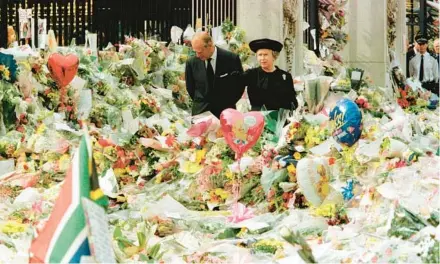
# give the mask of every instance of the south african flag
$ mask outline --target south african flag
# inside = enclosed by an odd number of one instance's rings
[[[75,152],[69,169],[52,213],[44,228],[33,241],[30,250],[30,263],[79,263],[82,255],[90,255],[90,251],[86,226],[86,222],[84,213],[81,202],[81,197],[87,197],[106,208],[108,204],[108,198],[104,195],[99,186],[98,177],[92,155],[92,147],[86,130],[81,140],[79,147]]]

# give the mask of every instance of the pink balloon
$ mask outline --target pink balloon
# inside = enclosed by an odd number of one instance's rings
[[[69,54],[68,56],[64,56],[58,53],[53,53],[49,58],[48,63],[48,67],[52,77],[61,88],[69,84],[74,78],[78,70],[79,60],[77,56],[73,54]]]
[[[226,109],[221,113],[220,120],[221,126],[226,142],[237,155],[239,159],[248,149],[249,149],[256,144],[264,128],[264,119],[263,115],[259,112],[249,112],[244,114],[234,109]]]

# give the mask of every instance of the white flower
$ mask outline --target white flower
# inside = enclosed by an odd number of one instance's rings
[[[283,238],[291,236],[291,233],[290,229],[286,227],[282,227],[279,232],[280,234]]]

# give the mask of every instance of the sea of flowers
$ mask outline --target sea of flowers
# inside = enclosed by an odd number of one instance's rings
[[[383,263],[438,263],[440,238],[438,197],[440,164],[438,99],[409,82],[403,81],[395,92],[363,81],[361,89],[327,93],[317,114],[310,112],[304,103],[295,111],[264,112],[266,128],[257,143],[238,161],[223,137],[218,119],[208,114],[199,116],[191,121],[190,111],[191,101],[185,89],[184,64],[190,55],[189,47],[171,44],[168,48],[156,41],[128,38],[118,51],[111,47],[94,56],[90,50],[78,47],[59,47],[58,52],[75,54],[81,60],[76,78],[64,89],[59,89],[47,67],[48,54],[35,52],[25,46],[1,51],[14,55],[18,68],[13,79],[7,65],[1,66],[0,101],[0,262],[19,263],[28,262],[28,250],[33,237],[44,228],[83,132],[80,127],[88,126],[101,187],[111,201],[107,211],[115,256],[118,262],[179,263]],[[328,114],[340,98],[348,98],[356,103],[363,112],[362,138],[350,148],[333,140],[333,129]]]

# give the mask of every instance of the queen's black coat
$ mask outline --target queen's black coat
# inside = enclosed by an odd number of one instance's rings
[[[248,87],[247,90],[249,98],[253,111],[259,111],[264,105],[267,110],[278,110],[281,108],[290,110],[295,109],[298,105],[291,74],[276,67],[275,71],[270,73],[263,71],[261,67],[257,67],[246,71],[242,76],[242,83]]]

